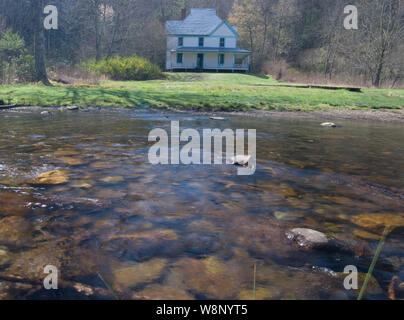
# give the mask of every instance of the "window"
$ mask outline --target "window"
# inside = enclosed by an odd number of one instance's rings
[[[225,55],[223,54],[219,54],[219,60],[218,58],[219,65],[224,65],[225,61]]]
[[[199,47],[203,47],[204,45],[204,39],[205,38],[201,37],[199,39]]]
[[[177,64],[182,64],[183,62],[183,53],[177,53]]]
[[[240,56],[236,56],[235,59],[235,64],[238,65],[243,65],[244,61],[244,58],[246,57]]]
[[[225,38],[220,38],[220,47],[225,47]]]
[[[184,40],[183,42],[184,38],[183,37],[179,37],[178,40],[178,46],[183,46]]]

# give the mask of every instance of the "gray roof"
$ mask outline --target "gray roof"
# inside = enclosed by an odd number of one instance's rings
[[[223,21],[216,14],[216,9],[191,9],[191,13],[187,16],[185,20],[177,21],[166,21],[166,34],[179,35],[210,35]]]
[[[252,52],[247,50],[236,48],[226,48],[208,47],[178,47],[174,49],[171,51],[176,52],[222,52],[227,53],[225,52],[232,53],[250,53]]]

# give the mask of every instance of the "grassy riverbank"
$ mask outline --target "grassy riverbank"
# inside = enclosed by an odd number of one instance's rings
[[[39,85],[8,85],[0,86],[0,99],[7,104],[46,106],[58,106],[75,105],[83,107],[94,106],[147,107],[213,111],[240,111],[263,110],[298,111],[330,110],[335,109],[366,110],[387,110],[399,113],[404,113],[404,90],[378,89],[364,89],[362,93],[350,92],[346,90],[333,90],[281,87],[275,85],[282,84],[270,78],[252,75],[230,74],[205,74],[178,73],[166,75],[166,80],[124,82],[108,81],[101,82],[96,85],[56,85],[52,87],[47,87]]]

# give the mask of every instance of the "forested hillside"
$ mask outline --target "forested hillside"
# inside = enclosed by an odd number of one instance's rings
[[[278,79],[290,81],[350,83],[373,86],[398,87],[403,85],[404,45],[404,0],[187,0],[55,0],[46,2],[42,0],[0,0],[0,52],[1,66],[0,79],[4,82],[11,82],[15,77],[29,82],[34,55],[36,71],[33,80],[46,82],[41,67],[41,56],[46,60],[47,72],[68,70],[90,59],[100,60],[107,57],[139,55],[163,67],[165,59],[165,21],[180,19],[183,8],[215,8],[221,18],[228,19],[232,25],[237,26],[240,35],[239,46],[252,51],[252,71],[256,73],[269,73]],[[44,15],[40,8],[49,4],[55,5],[58,9],[59,17],[58,30],[40,30]],[[349,4],[357,6],[359,19],[358,30],[345,30],[344,25],[344,7]],[[13,65],[25,66],[23,70],[11,70]]]

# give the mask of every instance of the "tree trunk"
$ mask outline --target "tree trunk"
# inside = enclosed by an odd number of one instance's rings
[[[100,13],[101,15],[100,8],[101,4],[99,0],[94,0],[93,2],[94,16],[95,38],[95,43],[96,57],[95,57],[97,62],[101,60],[102,56],[101,49],[101,27],[102,29],[100,18]]]
[[[35,71],[34,80],[38,82],[42,82],[43,84],[48,86],[51,85],[48,79],[46,70],[45,61],[45,42],[44,31],[43,18],[44,0],[32,0],[33,11],[35,19],[34,36],[34,41]]]
[[[392,85],[391,84],[391,89],[393,89],[396,85],[400,79],[401,77],[402,76],[398,75],[394,78]]]
[[[255,65],[254,46],[253,33],[251,29],[249,31],[250,41],[251,59],[250,63],[251,71],[255,72]]]
[[[373,85],[377,87],[380,87],[381,81],[381,77],[383,69],[384,63],[385,51],[385,47],[383,44],[383,48],[379,59],[378,64],[374,81],[373,80]]]

